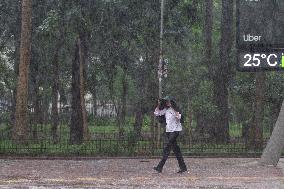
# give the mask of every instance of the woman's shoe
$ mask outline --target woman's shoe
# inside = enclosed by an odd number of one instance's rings
[[[162,169],[158,167],[154,167],[153,169],[159,173],[163,172],[162,171]]]
[[[186,170],[188,169],[180,169],[177,173],[181,174],[188,171]]]

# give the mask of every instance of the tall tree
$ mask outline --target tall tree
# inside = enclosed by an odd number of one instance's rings
[[[15,10],[14,12],[13,10],[13,15],[15,15],[16,19],[12,19],[15,20],[15,23],[13,23],[14,27],[12,27],[12,31],[14,38],[15,43],[14,62],[14,72],[15,76],[17,76],[19,75],[19,71],[20,53],[20,49],[21,25],[21,4],[18,0],[15,4],[15,2],[11,2],[16,5]],[[17,95],[16,88],[16,80],[14,80],[15,86],[14,84],[13,91],[13,95],[11,111],[11,116],[10,114],[11,120],[11,125],[13,125],[15,124],[15,120],[16,102],[16,93]]]
[[[54,19],[56,24],[53,25],[57,26],[53,29],[57,40],[55,47],[54,55],[51,64],[52,62],[52,78],[54,82],[53,83],[51,88],[52,90],[52,108],[51,112],[52,116],[51,133],[53,143],[57,143],[58,141],[58,133],[57,133],[59,122],[59,111],[58,106],[59,102],[60,82],[60,66],[59,61],[61,49],[62,49],[65,42],[65,28],[66,28],[64,20],[64,11],[65,5],[63,1],[61,5],[60,3],[58,7],[59,10],[58,19],[56,14],[53,16],[57,19]],[[58,33],[57,35],[55,34]]]
[[[213,1],[211,0],[205,0],[205,11],[204,18],[205,16],[203,28],[204,42],[204,61],[209,67],[212,62],[212,39],[213,21]]]
[[[121,107],[119,112],[118,121],[119,131],[119,135],[120,137],[124,135],[124,129],[126,114],[127,108],[126,104],[127,104],[128,84],[128,80],[127,80],[129,65],[130,61],[128,56],[129,56],[126,49],[123,49],[122,54],[121,66],[122,68],[122,79],[121,84],[122,82],[121,95]]]
[[[57,129],[59,124],[59,118],[58,105],[59,83],[60,79],[59,74],[59,55],[62,44],[62,43],[60,40],[56,48],[54,58],[53,56],[52,64],[53,70],[52,68],[54,83],[53,81],[52,88],[52,118],[51,135],[54,143],[57,143],[58,139],[57,133]]]
[[[204,3],[204,13],[203,32],[203,40],[204,38],[203,45],[203,53],[204,51],[203,60],[205,65],[209,70],[212,63],[212,41],[213,21],[213,1],[211,0],[205,0]],[[198,111],[196,116],[197,120],[197,131],[202,135],[206,131],[211,134],[211,133],[208,127],[213,127],[209,124],[212,123],[206,118],[205,114],[202,109]]]
[[[21,38],[20,55],[19,74],[17,88],[16,104],[15,119],[15,123],[13,131],[13,138],[19,142],[25,142],[28,136],[28,114],[27,110],[28,88],[28,74],[31,55],[31,44],[32,22],[32,0],[22,0],[22,17]]]
[[[85,102],[84,95],[85,97],[84,88],[85,81],[84,78],[84,58],[85,56],[82,48],[82,42],[80,37],[77,38],[76,44],[74,58],[72,65],[72,113],[70,131],[70,143],[73,144],[80,144],[82,143],[84,139],[88,139],[89,137],[89,133],[87,125],[87,116],[85,106]]]
[[[72,104],[71,102],[72,113],[70,131],[70,144],[79,144],[83,142],[83,140],[88,140],[90,137],[87,121],[87,114],[85,104],[85,99],[86,69],[90,54],[89,49],[89,43],[91,35],[91,15],[90,17],[92,4],[90,1],[68,1],[65,6],[71,9],[69,10],[74,10],[71,17],[69,25],[69,30],[73,31],[73,35],[76,36],[75,41],[74,57],[72,65]]]
[[[82,33],[84,34],[80,34],[80,36],[78,40],[79,52],[79,75],[80,75],[79,79],[80,101],[82,115],[83,133],[83,138],[84,140],[88,140],[90,136],[90,135],[87,123],[87,114],[85,104],[85,73],[86,61],[88,54],[88,50],[86,45],[87,43],[86,37],[86,33]]]
[[[219,60],[216,66],[214,77],[213,82],[214,80],[214,102],[217,108],[218,112],[218,117],[217,115],[214,123],[216,140],[219,142],[225,142],[225,143],[229,141],[229,116],[228,93],[228,86],[230,70],[230,65],[229,67],[230,59],[230,55],[232,50],[233,38],[233,20],[234,0],[222,0],[222,5],[221,28],[221,37],[219,53]]]
[[[255,75],[256,80],[254,104],[253,111],[254,115],[253,116],[253,120],[250,126],[249,133],[249,147],[255,149],[262,149],[263,137],[263,122],[265,93],[265,75],[267,75],[263,72],[256,73],[256,77]]]

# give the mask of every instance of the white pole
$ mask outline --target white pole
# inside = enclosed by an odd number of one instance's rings
[[[163,65],[162,67],[163,55],[163,41],[164,19],[164,0],[161,0],[161,17],[160,21],[161,19],[160,28],[160,50],[159,65],[158,69],[159,85],[159,98],[163,97],[162,96],[162,83],[163,71],[162,69]]]
[[[162,62],[163,60],[163,39],[164,21],[164,0],[161,0],[161,15],[160,22],[161,20],[160,27],[160,52],[159,63],[158,70],[159,88],[159,99],[162,98],[162,86],[163,68]],[[158,126],[158,130],[157,137],[158,137],[157,148],[159,148],[160,147],[161,125],[159,122]]]

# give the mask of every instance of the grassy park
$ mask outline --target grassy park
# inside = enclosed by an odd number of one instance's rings
[[[275,0],[81,0],[0,0],[0,188],[31,188],[50,189],[54,188],[151,189],[163,188],[222,189],[284,189],[284,162],[282,158],[284,147],[284,29],[284,1]]]
[[[237,24],[250,22],[248,14],[257,14],[259,19],[271,18],[276,15],[268,15],[272,5],[266,2],[254,5],[260,10],[269,11],[262,14],[245,11],[241,16],[245,18],[240,20],[238,14],[246,4],[240,4],[230,0],[199,1],[195,0],[157,0],[153,1],[131,0],[115,1],[117,0],[55,1],[12,0],[1,3],[0,25],[0,106],[1,154],[64,155],[74,154],[81,155],[109,155],[116,156],[155,155],[160,153],[162,148],[164,128],[159,125],[153,113],[158,104],[158,100],[168,96],[175,102],[174,112],[182,115],[184,119],[182,135],[179,140],[186,154],[205,153],[217,154],[222,153],[243,154],[260,153],[275,127],[282,103],[284,91],[283,83],[284,77],[280,71],[254,68],[249,71],[239,64],[250,54],[241,57],[243,51],[247,50],[247,46],[234,39],[243,39],[238,30],[247,28]],[[258,58],[269,58],[270,66],[273,57],[277,60],[276,55],[256,54],[253,60],[263,61]],[[261,40],[249,34],[245,36],[244,42],[254,39]],[[252,63],[248,59],[244,64],[261,68],[260,64]],[[281,16],[277,16],[275,26],[279,27],[282,23]],[[283,33],[276,31],[274,38],[281,39]]]

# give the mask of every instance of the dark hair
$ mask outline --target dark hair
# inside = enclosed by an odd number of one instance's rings
[[[159,99],[160,102],[159,107],[160,111],[161,110],[165,108],[166,108],[166,100],[164,99]]]
[[[175,111],[180,112],[180,109],[177,104],[175,100],[173,99],[170,100],[171,104],[172,107]]]

